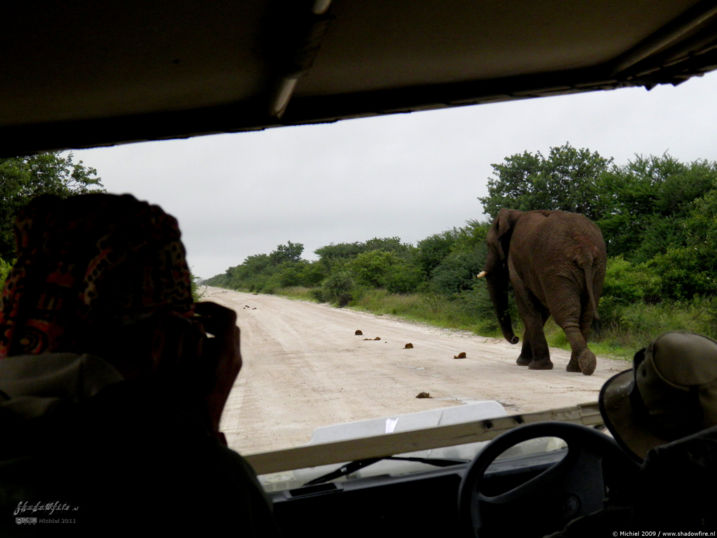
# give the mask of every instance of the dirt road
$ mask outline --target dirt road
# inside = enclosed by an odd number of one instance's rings
[[[630,367],[628,362],[600,358],[593,376],[565,372],[569,352],[551,349],[555,369],[548,371],[532,371],[514,364],[520,348],[501,340],[481,337],[465,332],[440,329],[360,312],[271,296],[242,293],[207,287],[203,297],[234,309],[238,316],[244,365],[225,410],[221,425],[231,447],[245,454],[307,444],[314,428],[336,423],[407,413],[483,400],[498,400],[511,413],[535,411],[596,401],[602,382],[613,374]],[[420,392],[428,392],[431,398],[416,398]],[[466,359],[454,359],[462,352],[466,354]],[[362,336],[354,335],[357,328],[363,332]]]

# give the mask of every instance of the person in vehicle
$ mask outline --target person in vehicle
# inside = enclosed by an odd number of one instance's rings
[[[45,195],[30,202],[16,218],[17,260],[5,284],[0,307],[0,524],[3,535],[30,532],[100,535],[121,534],[134,530],[211,534],[229,529],[242,536],[276,536],[277,530],[270,505],[249,464],[227,446],[219,427],[222,410],[242,364],[235,312],[213,303],[194,303],[190,277],[177,221],[158,207],[126,195],[90,194],[64,199]]]
[[[637,481],[609,494],[605,510],[575,520],[563,531],[553,536],[613,536],[612,532],[643,530],[656,531],[672,530],[677,531],[717,530],[717,493],[713,485],[717,482],[717,342],[705,336],[683,332],[669,332],[660,336],[635,354],[632,368],[614,376],[605,382],[599,396],[600,411],[607,427],[617,442],[631,458],[640,464]]]

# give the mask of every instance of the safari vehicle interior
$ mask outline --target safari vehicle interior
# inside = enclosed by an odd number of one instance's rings
[[[273,128],[579,92],[680,83],[717,68],[717,7],[714,2],[693,0],[481,1],[280,0],[147,2],[109,0],[105,2],[43,3],[14,2],[4,7],[4,28],[0,42],[3,66],[0,87],[0,152],[1,156]],[[359,439],[334,430],[305,447],[245,456],[263,479],[280,525],[288,536],[387,535],[402,536],[539,536],[560,529],[568,520],[600,508],[607,489],[627,487],[635,467],[608,437],[595,430],[603,423],[595,402],[578,407],[511,416],[494,409],[477,410],[470,420],[459,417],[416,430],[398,428],[386,435],[383,422],[366,425]],[[529,444],[493,460],[518,443],[532,440]],[[545,438],[560,438],[564,443],[546,446]],[[430,458],[433,467],[415,467]],[[409,458],[388,463],[390,456]]]

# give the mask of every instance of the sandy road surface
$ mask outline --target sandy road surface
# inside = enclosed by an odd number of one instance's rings
[[[207,287],[203,298],[234,308],[238,316],[244,365],[224,412],[222,426],[231,447],[245,454],[295,446],[307,443],[314,428],[331,424],[406,413],[482,400],[498,400],[510,413],[537,411],[597,400],[599,389],[606,378],[630,366],[627,362],[600,358],[593,376],[565,372],[569,352],[551,349],[555,369],[548,371],[532,371],[514,364],[520,348],[501,340],[476,336],[469,333],[435,328],[355,311],[271,296],[242,293]],[[428,392],[432,398],[416,399],[419,392]],[[466,359],[453,359],[461,352],[466,352]],[[355,329],[363,330],[363,336],[355,336]],[[414,349],[403,348],[410,341]]]

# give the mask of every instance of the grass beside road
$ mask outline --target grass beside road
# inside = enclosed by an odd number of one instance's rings
[[[631,360],[635,352],[663,333],[669,331],[691,331],[717,339],[717,297],[695,298],[691,303],[669,302],[654,304],[636,303],[608,309],[603,314],[601,305],[601,330],[593,332],[588,346],[598,355]],[[351,302],[348,307],[380,315],[390,315],[443,328],[466,330],[482,336],[503,338],[493,316],[477,315],[471,304],[436,294],[393,294],[381,289],[369,289]],[[550,346],[570,350],[564,332],[550,318],[545,327],[546,338]],[[276,294],[296,299],[316,301],[312,288],[299,287],[277,288]],[[522,336],[522,330],[518,317],[514,315],[515,333]]]
[[[441,328],[465,330],[487,337],[503,338],[493,319],[480,320],[474,312],[470,312],[463,306],[443,296],[432,294],[391,294],[383,290],[371,290],[352,303],[348,307],[380,315],[391,315],[407,320],[425,323]],[[593,337],[589,345],[597,355],[608,356],[627,360],[631,359],[637,349],[644,346],[650,339],[637,341],[629,338],[616,338],[615,334],[597,341]],[[564,332],[550,319],[545,327],[546,337],[550,346],[570,350]],[[276,289],[276,294],[291,298],[317,302],[310,288],[298,287]],[[516,334],[522,335],[522,326],[515,326]]]

